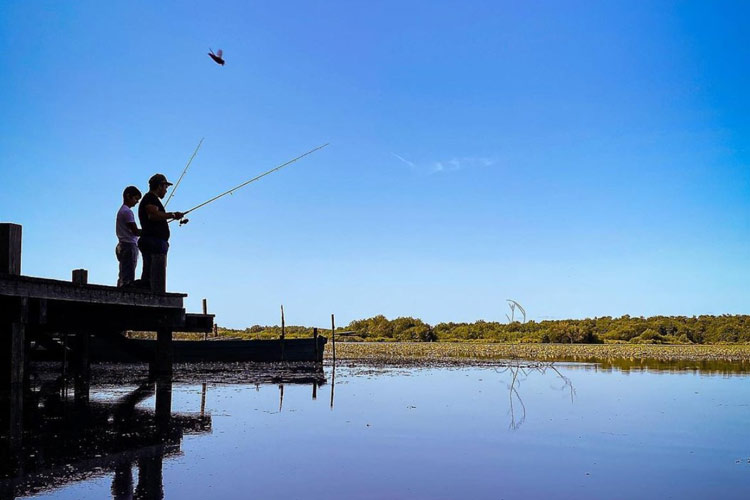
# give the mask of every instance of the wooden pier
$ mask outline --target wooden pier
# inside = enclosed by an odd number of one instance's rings
[[[126,330],[156,331],[157,348],[147,353],[129,353],[149,362],[153,375],[167,375],[172,373],[172,332],[211,332],[213,325],[213,314],[186,314],[183,303],[186,293],[154,293],[144,290],[88,284],[86,270],[73,270],[71,281],[54,280],[21,275],[21,253],[22,227],[16,224],[0,223],[0,343],[0,396],[13,410],[9,416],[11,429],[20,428],[24,386],[28,383],[30,349],[37,346],[61,354],[72,374],[85,385],[90,373],[89,345],[92,337],[107,338],[116,350]]]

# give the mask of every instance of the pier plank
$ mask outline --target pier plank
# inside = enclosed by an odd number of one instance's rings
[[[6,275],[0,275],[0,296],[25,297],[105,304],[111,304],[128,305],[144,307],[162,307],[183,308],[183,299],[188,295],[180,293],[153,293],[147,290],[127,289],[103,285],[83,285],[65,281],[25,276]]]

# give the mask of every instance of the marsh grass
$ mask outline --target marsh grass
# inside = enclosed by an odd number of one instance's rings
[[[449,342],[397,342],[379,343],[357,342],[338,342],[336,346],[337,352],[337,361],[362,361],[397,365],[415,363],[443,363],[490,362],[518,359],[542,361],[568,361],[591,362],[623,360],[633,362],[645,360],[667,363],[682,362],[728,362],[742,365],[750,364],[750,345],[662,345],[620,344],[516,344]],[[326,348],[326,357],[331,358],[330,341]]]

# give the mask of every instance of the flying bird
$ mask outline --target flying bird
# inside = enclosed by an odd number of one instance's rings
[[[225,62],[222,56],[223,56],[223,52],[220,48],[215,54],[212,49],[208,49],[211,51],[208,54],[216,63],[223,66]]]

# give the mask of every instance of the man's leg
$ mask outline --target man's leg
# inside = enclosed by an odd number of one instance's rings
[[[152,254],[144,251],[142,253],[143,261],[142,274],[141,279],[143,286],[150,285],[152,260]]]
[[[151,275],[150,277],[151,291],[164,293],[166,290],[166,276],[167,254],[151,254]],[[144,269],[145,267],[145,258],[144,260]]]

